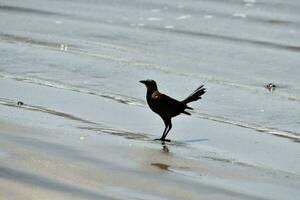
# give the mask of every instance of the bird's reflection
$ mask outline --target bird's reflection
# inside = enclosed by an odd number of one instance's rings
[[[161,143],[162,147],[162,151],[166,153],[169,153],[170,151],[167,145],[163,140]]]

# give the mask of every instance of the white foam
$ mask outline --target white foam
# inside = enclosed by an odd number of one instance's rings
[[[85,140],[85,137],[84,136],[80,136],[79,140],[80,139],[81,140]]]
[[[178,17],[177,16],[176,20],[182,20],[187,19],[193,17],[190,15],[183,15]]]
[[[214,17],[211,15],[205,15],[204,18],[207,19],[212,19]]]
[[[62,24],[63,22],[59,20],[55,21],[56,24]]]
[[[67,51],[68,49],[68,44],[61,44],[61,50],[63,51]]]
[[[240,18],[246,18],[247,17],[245,13],[235,13],[231,16],[235,17]]]
[[[244,0],[245,3],[252,3],[252,4],[256,3],[256,0]]]
[[[165,28],[168,29],[173,29],[175,27],[172,25],[166,25]]]
[[[161,21],[162,19],[161,18],[153,17],[148,17],[147,20],[150,21]]]
[[[253,5],[252,3],[248,3],[246,4],[245,5],[245,6],[250,7],[254,6]]]
[[[196,172],[190,171],[186,169],[187,170],[182,169],[170,168],[168,170],[172,172],[186,176],[193,177],[193,178],[197,177],[197,178],[201,177],[201,174],[200,174]]]
[[[151,12],[160,12],[162,10],[158,9],[152,9]]]

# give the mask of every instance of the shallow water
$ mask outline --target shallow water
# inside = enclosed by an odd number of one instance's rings
[[[1,59],[0,76],[18,80],[87,93],[92,93],[114,99],[123,103],[143,106],[145,89],[137,81],[141,79],[150,78],[157,80],[161,90],[177,98],[182,99],[201,83],[208,87],[208,92],[202,102],[193,104],[202,117],[207,115],[220,121],[262,129],[271,129],[284,135],[288,132],[295,136],[300,134],[299,116],[300,110],[299,66],[300,61],[299,14],[295,9],[300,6],[297,1],[288,1],[283,4],[270,1],[233,1],[226,3],[215,1],[194,1],[190,2],[172,1],[135,2],[131,1],[88,1],[84,3],[63,1],[58,4],[48,1],[39,2],[5,1],[0,6],[2,19],[0,23]],[[273,82],[277,87],[274,92],[270,92],[263,86]]]
[[[121,137],[142,144],[146,141],[153,145],[152,139],[159,137],[163,129],[163,121],[149,110],[145,102],[145,94],[146,90],[139,80],[151,78],[156,80],[161,91],[179,99],[183,99],[202,83],[207,87],[207,92],[201,101],[190,104],[195,110],[192,117],[181,116],[173,120],[174,125],[169,137],[176,142],[169,144],[174,154],[198,160],[204,158],[223,163],[232,163],[266,169],[280,173],[300,174],[299,169],[295,167],[300,163],[299,154],[300,128],[300,12],[300,4],[297,0],[277,1],[264,0],[198,1],[156,1],[99,1],[93,0],[83,1],[39,1],[1,0],[0,5],[0,105],[10,109],[21,109],[14,103],[20,100],[26,104],[21,107],[22,113],[11,118],[10,110],[2,109],[2,116],[25,123],[30,126],[35,125],[39,122],[48,128],[59,126],[74,126],[78,130],[101,136],[106,135]],[[170,165],[169,169],[190,176],[194,175],[195,171],[174,168]],[[107,190],[117,190],[121,193],[135,193],[135,190],[113,187]],[[272,82],[276,87],[274,91],[270,91],[264,86]],[[51,116],[47,122],[40,119],[40,113]],[[154,162],[153,167],[166,167],[164,163]],[[23,113],[29,114],[31,119],[23,119]],[[0,152],[0,158],[6,155]],[[61,117],[65,120],[59,124]]]

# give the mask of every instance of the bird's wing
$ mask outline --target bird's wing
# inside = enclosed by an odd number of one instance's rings
[[[164,113],[168,114],[167,113],[171,115],[178,114],[183,111],[183,104],[179,101],[168,96],[164,94],[158,93],[154,93],[152,96],[153,102],[158,109],[160,110],[162,114]]]
[[[179,104],[180,102],[175,99],[172,98],[164,94],[158,93],[154,93],[152,97],[153,97],[153,100],[156,100],[154,101],[164,106],[170,106]]]

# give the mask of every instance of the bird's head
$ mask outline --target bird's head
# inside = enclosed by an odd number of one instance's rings
[[[147,89],[155,91],[157,90],[157,85],[155,81],[153,80],[147,79],[149,80],[141,80],[140,82],[144,84],[147,88]]]

